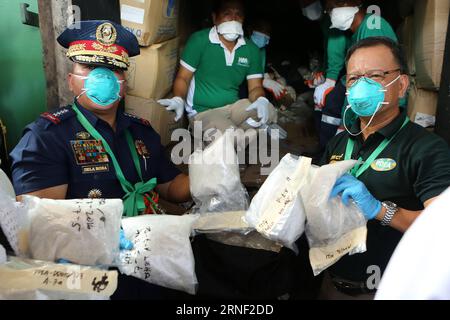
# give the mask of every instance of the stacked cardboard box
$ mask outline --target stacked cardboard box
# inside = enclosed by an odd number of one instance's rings
[[[178,33],[178,18],[179,0],[120,0],[121,8],[121,15],[122,25],[134,34],[138,39],[140,46],[148,46],[166,41],[176,37]]]
[[[420,0],[415,2],[414,18],[415,56],[416,78],[418,88],[432,90],[438,90],[440,86],[441,75],[446,36],[447,32],[450,4],[450,0]]]
[[[409,67],[413,76],[410,90],[408,106],[408,113],[412,121],[428,128],[433,128],[435,124],[435,119],[438,97],[438,93],[440,86],[443,60],[450,8],[450,0],[416,0],[414,6],[414,16],[410,16],[405,19],[399,33],[400,39],[405,49]]]
[[[414,21],[414,16],[411,15],[405,18],[399,27],[397,32],[400,44],[402,45],[404,55],[407,61],[408,66],[408,70],[411,75],[416,75],[415,57],[414,50],[415,50]]]
[[[166,111],[164,107],[158,104],[157,100],[165,97],[171,92],[178,65],[179,49],[178,24],[179,0],[120,0],[122,25],[135,34],[141,46],[141,51],[139,56],[130,59],[130,67],[127,73],[127,80],[128,90],[125,105],[126,111],[149,121],[154,129],[160,134],[162,144],[167,145],[170,141],[172,131],[184,125],[183,120],[176,124],[174,120],[175,113]]]
[[[173,39],[165,42],[141,49],[140,55],[130,59],[130,67],[127,73],[128,94],[143,98],[157,100],[164,97],[171,91],[178,63],[178,38]]]
[[[185,123],[182,118],[179,122],[175,122],[175,113],[166,110],[166,108],[157,103],[157,101],[153,99],[146,99],[129,95],[125,99],[125,106],[126,112],[147,120],[151,123],[152,127],[161,137],[161,144],[165,146],[169,144],[171,141],[172,134],[176,129],[185,127]]]
[[[411,120],[416,123],[426,128],[434,128],[435,124],[435,118],[437,106],[438,98],[438,92],[422,89],[416,87],[415,83],[412,83],[410,87],[409,93],[408,104],[408,114]]]

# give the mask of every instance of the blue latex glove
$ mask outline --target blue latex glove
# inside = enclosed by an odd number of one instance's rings
[[[119,242],[120,246],[120,250],[132,250],[133,248],[133,242],[126,238],[126,237],[124,233],[123,229],[120,229],[120,238]]]
[[[330,198],[333,198],[342,193],[342,200],[344,204],[348,206],[350,198],[352,198],[356,204],[363,213],[367,220],[371,220],[375,218],[379,213],[381,209],[381,202],[374,198],[363,183],[359,180],[350,174],[346,174],[338,179],[332,190]]]
[[[56,262],[60,264],[71,264],[73,263],[65,259],[58,259]]]

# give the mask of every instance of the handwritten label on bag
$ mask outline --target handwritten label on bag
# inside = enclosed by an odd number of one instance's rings
[[[147,280],[151,277],[152,273],[152,269],[150,261],[151,249],[151,234],[152,230],[150,226],[146,228],[141,230],[137,230],[134,237],[133,241],[133,245],[135,249],[125,252],[122,261],[125,266],[129,265],[133,265],[134,269],[132,275],[142,279]]]
[[[80,232],[82,229],[93,230],[100,224],[105,225],[106,219],[104,211],[105,199],[93,199],[91,200],[75,200],[76,208],[72,212],[71,227]]]
[[[307,171],[311,164],[311,158],[302,157],[294,173],[290,176],[286,177],[285,181],[279,190],[275,194],[275,202],[265,210],[256,228],[258,232],[268,235],[276,226],[281,217],[289,212],[289,209],[293,204],[298,195],[299,190],[304,182]]]
[[[47,290],[65,292],[71,292],[91,294],[95,294],[103,296],[111,296],[117,288],[117,279],[118,275],[117,271],[112,271],[100,270],[77,265],[67,265],[57,264],[25,259],[11,258],[11,261],[0,267],[0,291],[12,291],[16,289],[24,291],[30,290]]]
[[[341,237],[336,243],[331,244],[327,246],[311,248],[309,252],[310,261],[313,268],[313,270],[320,269],[325,269],[337,262],[340,258],[348,253],[351,253],[356,247],[362,243],[365,243],[367,235],[367,227],[366,226],[355,229]]]

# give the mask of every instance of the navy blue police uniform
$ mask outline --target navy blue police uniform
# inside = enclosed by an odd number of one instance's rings
[[[11,153],[13,182],[16,194],[20,195],[56,186],[68,185],[66,199],[81,198],[122,198],[125,194],[117,177],[111,158],[106,151],[102,141],[91,136],[79,121],[75,112],[70,105],[43,114],[33,123],[27,126],[20,141]],[[126,179],[133,185],[141,180],[134,164],[130,148],[126,138],[126,131],[131,134],[139,159],[143,181],[157,178],[157,184],[164,184],[174,179],[180,172],[166,157],[158,134],[154,131],[149,122],[124,112],[120,106],[117,111],[115,132],[109,124],[84,108],[75,101],[76,106],[89,122],[100,134],[110,146]],[[62,46],[68,49],[67,55],[73,62],[95,66],[126,70],[129,65],[129,57],[138,55],[140,51],[136,37],[120,25],[110,21],[81,21],[79,26],[66,29],[57,39]],[[118,288],[112,298],[123,299],[154,298],[164,298],[171,295],[170,291],[135,278],[119,274]]]
[[[80,198],[122,198],[125,194],[116,175],[114,167],[101,141],[95,140],[80,123],[71,107],[67,106],[59,109],[52,113],[45,113],[37,120],[26,127],[22,139],[11,154],[13,165],[13,182],[16,194],[20,195],[56,186],[68,184],[66,199]],[[141,181],[134,165],[124,132],[127,128],[133,137],[140,160],[141,169],[144,181],[156,178],[159,185],[173,180],[180,172],[166,157],[158,135],[147,121],[126,113],[120,108],[117,113],[117,123],[115,133],[107,122],[97,118],[94,114],[77,104],[78,108],[88,120],[109,144],[121,167],[126,179],[133,184]]]

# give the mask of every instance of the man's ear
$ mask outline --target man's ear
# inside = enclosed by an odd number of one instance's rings
[[[399,80],[400,84],[400,87],[399,98],[405,97],[410,84],[409,76],[405,74],[402,74]]]
[[[212,20],[214,25],[216,25],[216,14],[214,13],[212,13]]]

